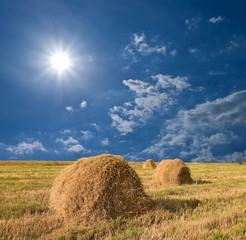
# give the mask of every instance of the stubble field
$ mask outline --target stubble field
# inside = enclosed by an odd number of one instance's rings
[[[179,187],[159,188],[152,182],[152,170],[142,170],[142,163],[130,163],[131,167],[137,172],[144,186],[145,191],[155,203],[155,208],[147,213],[138,217],[129,219],[117,219],[111,222],[99,222],[96,228],[90,229],[80,229],[72,227],[64,228],[62,224],[48,208],[50,189],[54,179],[62,169],[73,162],[27,161],[0,161],[0,240],[25,239],[55,239],[59,240],[72,239],[112,239],[129,240],[133,239],[150,240],[164,239],[187,240],[203,239],[214,240],[246,239],[246,164],[196,164],[192,163],[187,164],[191,171],[192,177],[195,183],[191,185],[184,185]]]

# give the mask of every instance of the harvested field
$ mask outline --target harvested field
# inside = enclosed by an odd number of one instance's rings
[[[56,240],[67,239],[104,239],[108,240],[125,239],[154,239],[184,239],[184,235],[188,239],[215,239],[242,240],[246,238],[246,208],[245,204],[246,194],[246,164],[207,164],[203,163],[195,164],[187,164],[191,171],[194,183],[190,185],[175,186],[164,188],[157,188],[153,185],[152,170],[147,171],[142,168],[143,163],[130,163],[130,166],[138,173],[146,192],[154,202],[155,208],[145,214],[130,219],[118,218],[114,220],[109,224],[103,221],[99,223],[93,229],[80,229],[76,227],[65,227],[61,221],[49,210],[48,205],[52,183],[62,170],[73,162],[23,161],[0,161],[0,240],[17,239],[52,239]]]

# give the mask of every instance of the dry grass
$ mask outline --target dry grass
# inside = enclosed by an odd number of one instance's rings
[[[165,239],[214,240],[241,240],[246,239],[246,168],[246,164],[187,164],[191,171],[194,184],[163,188],[154,188],[152,177],[153,170],[146,171],[142,169],[142,163],[130,163],[131,167],[138,173],[147,193],[156,204],[154,209],[143,215],[129,219],[119,218],[108,223],[103,221],[97,224],[96,228],[88,229],[65,227],[60,222],[47,207],[52,183],[62,169],[71,164],[71,162],[14,162],[0,161],[0,240],[17,239],[53,239],[57,240],[74,239],[99,239],[114,240],[119,239],[123,240],[132,239],[150,240]]]

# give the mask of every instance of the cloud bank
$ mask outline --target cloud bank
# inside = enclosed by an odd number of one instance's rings
[[[207,161],[212,161],[216,162],[221,161],[228,161],[232,162],[241,161],[245,161],[246,148],[239,152],[226,153],[230,148],[231,145],[236,144],[242,138],[244,134],[239,132],[236,133],[235,128],[245,127],[246,121],[246,90],[243,90],[218,99],[197,105],[194,109],[186,110],[180,110],[175,119],[167,120],[165,123],[159,138],[154,141],[152,145],[144,150],[145,153],[154,154],[158,155],[160,157],[164,157],[167,151],[178,149],[183,149],[178,154],[191,160],[197,162]]]

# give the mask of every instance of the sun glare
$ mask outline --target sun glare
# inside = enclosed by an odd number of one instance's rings
[[[49,63],[51,68],[59,75],[61,75],[65,73],[70,70],[73,66],[72,60],[69,54],[65,52],[61,51],[57,51],[52,54],[51,55],[49,59]]]

